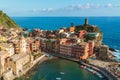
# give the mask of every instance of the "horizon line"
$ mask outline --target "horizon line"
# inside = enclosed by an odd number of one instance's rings
[[[12,17],[120,17],[120,16],[9,16]]]

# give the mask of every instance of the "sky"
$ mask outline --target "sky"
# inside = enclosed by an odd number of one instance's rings
[[[12,16],[120,16],[120,0],[0,0],[0,10],[1,10],[7,14],[7,15]]]

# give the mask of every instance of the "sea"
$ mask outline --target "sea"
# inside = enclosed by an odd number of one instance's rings
[[[67,74],[62,76],[64,78],[61,80],[103,80],[95,77],[97,76],[92,75],[93,74],[86,72],[88,71],[80,70],[83,74],[79,74],[79,70],[75,69],[74,70],[74,65],[71,65],[71,64],[76,64],[68,61],[66,61],[66,64],[68,63],[72,63],[67,65],[63,64],[65,63],[64,60],[59,60],[61,61],[60,63],[57,59],[55,63],[53,59],[52,61],[49,62],[53,64],[49,64],[48,65],[49,61],[42,64],[43,65],[39,67],[41,68],[32,76],[32,80],[55,80],[55,77],[59,77],[60,76],[56,73],[65,69],[65,70],[69,69],[68,72],[68,76]],[[75,26],[78,25],[84,24],[84,21],[86,17],[11,17],[19,26],[23,28],[27,28],[31,30],[35,28],[39,28],[45,30],[56,30],[62,27],[70,27],[70,26],[72,22]],[[112,48],[113,48],[118,52],[115,52],[112,54],[116,56],[115,60],[120,61],[120,17],[87,17],[90,25],[95,25],[99,27],[103,33],[103,43],[107,45]],[[38,79],[38,77],[42,78],[43,79]],[[91,75],[91,76],[88,77],[88,75]],[[94,78],[90,77],[93,76]],[[67,67],[62,67],[65,66]],[[88,78],[86,78],[87,76]]]

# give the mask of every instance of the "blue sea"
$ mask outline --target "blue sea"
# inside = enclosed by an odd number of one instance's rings
[[[35,28],[39,28],[45,30],[54,30],[58,29],[62,27],[70,27],[70,23],[74,23],[74,25],[77,25],[84,24],[84,19],[87,17],[12,17],[13,20],[22,27],[25,28],[33,29]],[[118,53],[113,53],[116,55],[119,57],[120,57],[120,52],[119,54],[120,50],[120,17],[88,17],[89,21],[89,24],[93,25],[97,25],[102,31],[104,35],[103,43],[110,46],[110,47],[115,49],[118,50]]]

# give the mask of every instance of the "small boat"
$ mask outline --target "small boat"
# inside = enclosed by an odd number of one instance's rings
[[[66,74],[64,72],[60,72],[61,75]]]
[[[86,67],[87,70],[93,73],[95,71],[93,69],[87,68]]]
[[[61,80],[63,78],[58,78],[60,77],[56,78],[56,80]]]
[[[96,75],[100,78],[104,78],[100,73],[96,73]]]

